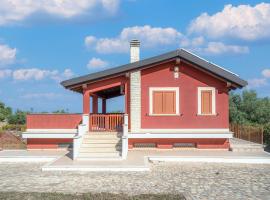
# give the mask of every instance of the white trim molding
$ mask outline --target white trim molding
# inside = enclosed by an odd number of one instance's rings
[[[22,138],[26,139],[29,138],[37,138],[42,139],[40,138],[49,139],[54,139],[71,138],[71,139],[74,138],[76,135],[76,133],[32,133],[26,132],[22,134]]]
[[[228,128],[217,128],[201,129],[197,128],[199,129],[141,129],[140,132],[130,132],[133,133],[163,133],[167,134],[172,133],[182,134],[183,133],[226,133],[230,132]]]
[[[179,91],[179,87],[149,87],[149,115],[152,116],[175,116],[180,115],[180,108],[179,103],[180,105]],[[153,92],[156,91],[174,91],[175,93],[175,97],[176,113],[174,114],[154,114],[153,111]]]
[[[198,105],[197,103],[198,107],[197,113],[198,115],[202,115],[209,116],[216,115],[216,89],[213,87],[198,87],[198,95],[197,97],[198,101]],[[201,95],[202,91],[211,91],[212,93],[212,114],[202,114],[201,109]]]
[[[27,128],[26,133],[77,133],[77,129],[28,129]]]
[[[225,133],[199,133],[195,134],[191,133],[186,133],[178,134],[180,133],[171,134],[153,133],[130,133],[128,136],[129,139],[134,138],[143,138],[155,139],[153,138],[164,139],[170,138],[177,139],[201,139],[206,138],[210,139],[211,138],[215,138],[228,139],[233,137],[233,134],[229,132]]]

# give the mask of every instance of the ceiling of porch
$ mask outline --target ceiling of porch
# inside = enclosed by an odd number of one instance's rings
[[[123,90],[122,91],[121,86],[118,86],[110,88],[95,92],[94,94],[102,98],[108,99],[124,95]]]

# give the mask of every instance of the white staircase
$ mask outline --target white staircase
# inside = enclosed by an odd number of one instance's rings
[[[118,133],[114,132],[90,132],[92,133],[88,133],[83,136],[83,140],[79,151],[78,160],[93,160],[98,159],[96,160],[103,159],[120,159],[121,151],[121,137],[116,134]]]

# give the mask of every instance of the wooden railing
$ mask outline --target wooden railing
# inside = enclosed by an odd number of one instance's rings
[[[261,144],[263,144],[263,128],[259,127],[250,126],[246,125],[232,124],[230,124],[230,131],[232,131],[235,138],[237,138]]]
[[[89,127],[90,131],[106,131],[111,132],[118,131],[122,131],[123,121],[123,115],[122,113],[120,114],[90,114],[89,123]]]

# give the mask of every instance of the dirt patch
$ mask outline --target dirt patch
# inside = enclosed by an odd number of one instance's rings
[[[26,147],[26,145],[22,138],[16,133],[17,134],[10,132],[1,132],[0,135],[0,149],[25,149]]]

